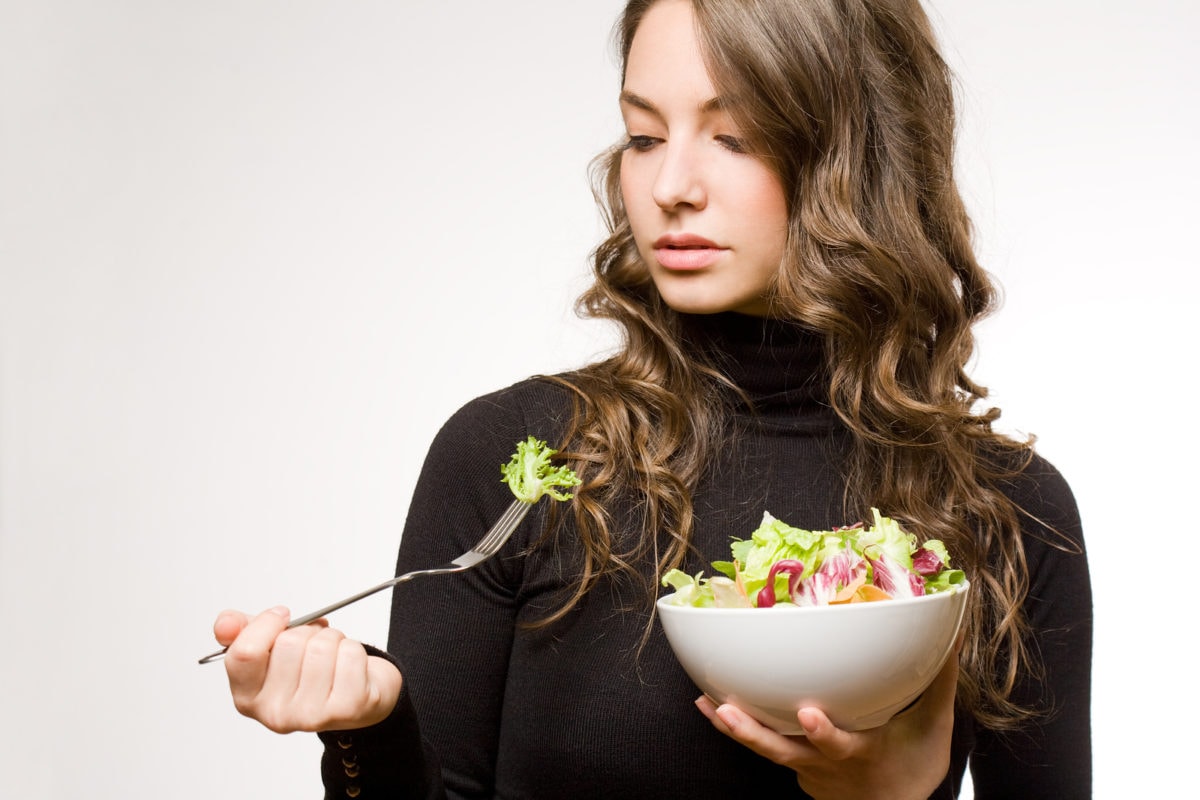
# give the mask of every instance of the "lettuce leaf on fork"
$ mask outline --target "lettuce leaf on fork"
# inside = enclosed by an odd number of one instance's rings
[[[560,501],[570,500],[574,495],[559,490],[579,485],[581,481],[570,467],[553,465],[550,458],[559,451],[550,448],[545,441],[541,441],[530,435],[526,441],[518,442],[516,451],[509,462],[501,466],[502,480],[508,483],[515,496],[524,502],[532,504],[547,494]]]

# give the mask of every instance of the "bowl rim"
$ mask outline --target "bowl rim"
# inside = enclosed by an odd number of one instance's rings
[[[948,590],[914,597],[894,598],[879,601],[841,604],[834,605],[796,606],[780,604],[768,609],[753,607],[700,607],[669,602],[676,592],[671,592],[658,598],[655,604],[657,609],[670,609],[672,613],[702,613],[708,615],[717,614],[728,616],[752,613],[759,615],[771,613],[782,614],[809,614],[838,612],[857,613],[865,613],[866,609],[879,606],[892,607],[934,602],[966,594],[971,587],[971,582],[965,579]]]

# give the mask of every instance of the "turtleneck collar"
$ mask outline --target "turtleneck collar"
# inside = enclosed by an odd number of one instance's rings
[[[748,395],[753,404],[751,411],[756,416],[777,420],[819,410],[828,411],[828,384],[822,336],[794,321],[762,318],[730,312],[711,315],[681,315],[686,342],[709,356],[720,371]]]

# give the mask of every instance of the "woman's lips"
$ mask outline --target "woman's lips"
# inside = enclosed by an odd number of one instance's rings
[[[690,234],[667,234],[654,241],[654,250],[657,262],[665,269],[678,271],[699,270],[712,266],[726,250],[715,243],[702,237]]]

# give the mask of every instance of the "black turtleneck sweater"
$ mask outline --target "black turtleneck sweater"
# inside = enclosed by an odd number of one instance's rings
[[[772,764],[717,732],[692,704],[699,692],[677,664],[657,624],[643,645],[648,608],[641,589],[621,580],[605,581],[555,625],[530,627],[559,605],[576,574],[569,528],[556,547],[536,546],[550,502],[537,505],[500,555],[469,573],[403,584],[394,591],[389,651],[406,678],[401,700],[389,720],[366,730],[321,734],[327,750],[321,767],[328,798],[659,798],[804,797],[791,771]],[[731,436],[695,495],[694,557],[684,568],[694,574],[728,557],[731,537],[746,537],[766,512],[798,526],[817,530],[851,522],[841,517],[841,462],[849,437],[825,402],[820,340],[796,326],[728,315],[689,320],[689,345],[712,353],[720,368],[754,403],[733,413]],[[977,798],[1066,798],[1091,796],[1090,723],[1091,594],[1077,511],[1067,484],[1049,464],[1037,459],[1011,492],[1028,514],[1078,541],[1080,554],[1072,555],[1045,544],[1053,538],[1032,522],[1025,536],[1033,589],[1026,607],[1046,668],[1045,680],[1022,683],[1018,700],[1053,705],[1053,715],[1018,733],[999,737],[963,715],[956,723],[952,768],[937,797],[954,797],[969,759]],[[432,445],[410,506],[397,571],[442,564],[469,548],[512,500],[498,473],[518,441],[531,435],[557,443],[572,413],[569,392],[545,380],[532,379],[470,402],[446,423]],[[637,531],[636,515],[616,510],[618,536]]]

